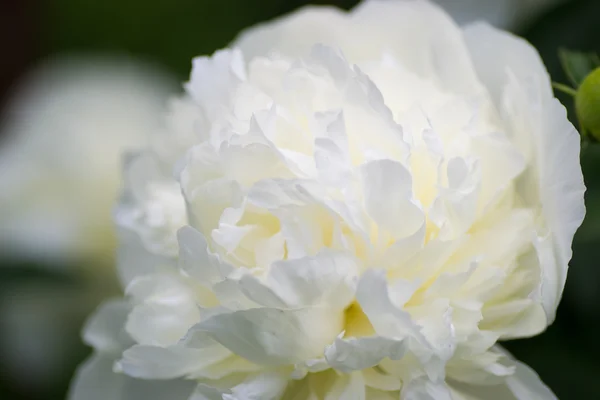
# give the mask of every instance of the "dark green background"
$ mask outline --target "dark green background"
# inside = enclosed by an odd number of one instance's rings
[[[228,44],[240,29],[290,11],[307,2],[298,0],[57,0],[35,1],[3,0],[0,4],[0,41],[3,51],[0,56],[0,103],[18,77],[37,61],[55,54],[98,51],[130,55],[154,62],[170,70],[182,81],[186,81],[192,56],[211,52]],[[600,267],[597,261],[600,257],[600,145],[591,145],[581,156],[587,188],[587,217],[575,240],[574,253],[564,297],[555,323],[543,334],[535,338],[510,342],[504,345],[519,358],[532,366],[561,399],[600,399]],[[557,48],[565,47],[576,50],[600,52],[600,0],[573,0],[546,13],[517,32],[528,39],[539,49],[554,80],[567,82],[558,62]],[[65,330],[73,342],[69,365],[62,366],[58,378],[42,387],[32,386],[27,380],[3,373],[5,360],[0,358],[0,399],[63,399],[72,370],[88,352],[79,342],[78,335],[80,320],[76,318]],[[67,290],[78,285],[77,277],[50,272],[24,260],[2,260],[19,269],[0,269],[0,301],[11,301],[4,293],[16,284],[36,280]],[[312,1],[313,4],[334,4],[347,9],[357,2],[352,0]],[[560,97],[567,106],[571,106],[570,98]],[[11,329],[0,325],[0,330]]]

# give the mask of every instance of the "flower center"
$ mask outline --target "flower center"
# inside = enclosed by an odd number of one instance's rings
[[[355,301],[344,310],[344,322],[345,330],[344,337],[360,337],[371,336],[375,334],[375,331],[368,318],[357,301]]]

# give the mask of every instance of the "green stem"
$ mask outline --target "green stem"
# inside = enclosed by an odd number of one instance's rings
[[[556,82],[552,82],[552,87],[557,90],[572,96],[575,97],[576,93],[577,95],[577,90],[570,87],[564,84],[563,84]]]

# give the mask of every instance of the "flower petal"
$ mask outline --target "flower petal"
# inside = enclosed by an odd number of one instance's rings
[[[255,363],[262,365],[282,365],[299,363],[307,359],[316,358],[322,354],[326,345],[332,342],[342,329],[343,312],[333,313],[329,309],[316,307],[291,310],[284,310],[272,308],[258,308],[215,315],[200,323],[197,327],[207,332],[217,341],[235,353]]]
[[[238,50],[222,50],[217,52],[211,57],[198,57],[193,60],[193,66],[189,82],[185,86],[186,91],[193,97],[195,101],[199,104],[212,116],[219,112],[221,108],[226,107],[231,105],[231,97],[235,91],[236,86],[245,79],[245,70],[244,55]]]
[[[213,341],[212,343],[206,343],[205,348],[197,348],[178,346],[172,346],[168,348],[142,345],[135,345],[124,352],[121,359],[115,365],[115,370],[136,378],[161,380],[177,378],[195,374],[204,368],[222,360],[228,354],[222,347]]]
[[[113,366],[114,360],[111,356],[102,354],[95,354],[78,367],[70,387],[68,397],[69,400],[90,400],[123,399],[122,394],[126,379],[132,379],[125,375],[113,372]]]
[[[97,350],[106,353],[118,353],[132,344],[131,339],[125,331],[124,325],[131,307],[127,302],[119,300],[109,300],[102,304],[87,322],[83,330],[83,341]]]
[[[482,23],[476,23],[465,28],[464,35],[472,55],[477,73],[490,92],[498,109],[504,109],[510,122],[514,124],[512,141],[530,140],[520,144],[522,150],[531,154],[532,169],[526,177],[530,180],[522,185],[529,191],[524,193],[525,200],[535,205],[541,201],[543,214],[547,223],[547,232],[551,232],[551,242],[543,245],[542,255],[543,279],[542,290],[543,302],[549,324],[554,319],[557,305],[561,297],[565,282],[568,263],[572,255],[571,245],[575,231],[580,225],[585,214],[584,196],[585,188],[579,161],[580,139],[576,130],[568,120],[564,108],[553,96],[548,74],[537,51],[529,44],[521,39]],[[542,237],[548,233],[542,232]]]
[[[438,7],[427,2],[407,2],[375,1],[362,2],[348,14],[334,8],[324,7],[307,7],[287,17],[252,28],[244,32],[234,41],[233,45],[240,48],[249,59],[275,52],[291,57],[307,56],[315,43],[342,49],[351,63],[379,59],[386,50],[405,63],[413,71],[421,75],[439,78],[445,87],[463,93],[472,93],[478,86],[460,30],[449,17]]]
[[[161,400],[167,398],[175,400],[187,400],[194,387],[194,382],[181,380],[165,381],[153,381],[136,379],[120,373],[113,372],[113,358],[105,355],[95,354],[79,367],[71,384],[67,398],[71,400]]]
[[[424,224],[424,215],[420,208],[416,205],[412,197],[412,178],[410,173],[401,163],[390,160],[380,160],[367,163],[361,167],[361,173],[366,209],[369,214],[378,225],[388,230],[398,240],[414,233]]]
[[[353,299],[358,275],[357,259],[345,253],[330,251],[324,251],[313,257],[306,257],[294,260],[287,260],[274,263],[270,271],[268,282],[275,292],[291,307],[314,306],[328,306],[342,309],[348,306]]]
[[[443,381],[439,382],[434,382],[426,378],[419,379],[414,379],[403,386],[401,393],[401,398],[408,400],[454,400],[449,389]]]
[[[338,370],[347,373],[353,371],[362,370],[376,365],[383,359],[387,357],[393,360],[400,360],[406,350],[406,344],[401,340],[390,339],[377,336],[361,338],[337,338],[333,344],[326,349],[325,356],[329,365]]]
[[[219,256],[210,252],[206,239],[199,231],[189,226],[185,226],[178,231],[178,238],[180,250],[179,253],[179,265],[181,269],[189,274],[203,284],[215,283],[224,279],[234,267],[221,260]]]
[[[492,385],[480,386],[461,384],[453,384],[452,391],[453,399],[460,400],[558,400],[557,398],[547,386],[541,381],[539,377],[531,368],[520,362],[516,362],[516,368],[514,374],[507,379],[506,382],[500,385]]]
[[[264,373],[250,378],[232,388],[231,393],[223,394],[223,400],[271,400],[279,399],[286,387],[288,382],[287,378],[285,375],[278,373]]]

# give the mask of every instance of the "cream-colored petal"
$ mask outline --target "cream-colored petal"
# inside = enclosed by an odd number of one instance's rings
[[[488,89],[507,126],[512,129],[512,139],[530,159],[528,171],[524,173],[522,187],[524,199],[534,204],[540,202],[544,222],[539,230],[539,250],[543,276],[542,289],[542,300],[548,320],[552,322],[565,284],[568,265],[572,254],[571,245],[574,233],[580,225],[585,214],[584,196],[585,188],[579,160],[580,138],[572,124],[568,121],[564,107],[553,96],[548,74],[536,50],[524,40],[485,24],[477,23],[465,28],[464,35],[472,56],[479,78]]]

